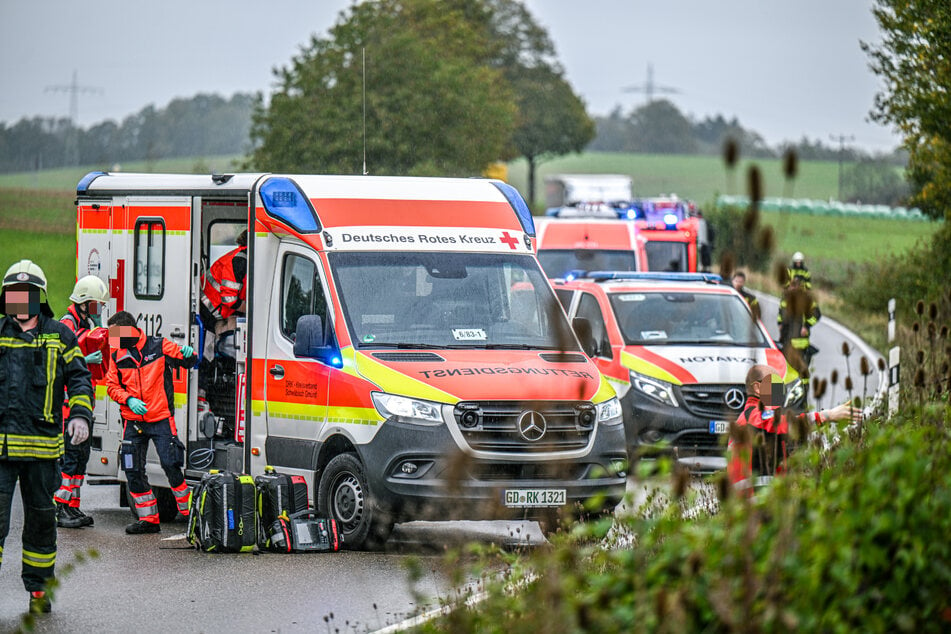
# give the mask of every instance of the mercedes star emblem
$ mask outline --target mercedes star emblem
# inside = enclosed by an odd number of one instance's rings
[[[545,435],[547,428],[547,424],[546,420],[542,414],[536,411],[525,411],[520,416],[518,420],[518,431],[520,436],[525,440],[529,442],[537,442]]]
[[[734,387],[727,390],[724,396],[724,402],[731,410],[741,410],[745,402],[745,397],[743,393],[740,389]]]

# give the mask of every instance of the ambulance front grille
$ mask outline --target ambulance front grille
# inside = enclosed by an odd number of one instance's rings
[[[734,420],[742,409],[745,402],[745,390],[743,385],[737,384],[695,384],[681,386],[681,395],[687,410],[696,416],[712,420]],[[734,389],[739,390],[739,397],[735,392],[731,394],[730,404],[736,407],[727,406],[728,392]]]
[[[541,401],[521,402],[501,401],[459,402],[454,411],[456,423],[467,443],[473,450],[507,453],[554,453],[574,451],[587,446],[594,428],[591,403],[582,402],[561,402]],[[544,417],[544,433],[540,434],[538,429],[528,429],[526,433],[519,433],[519,422],[525,412],[534,412]],[[523,428],[529,425],[529,421],[523,421]]]

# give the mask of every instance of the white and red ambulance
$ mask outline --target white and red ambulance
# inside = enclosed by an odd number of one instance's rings
[[[536,258],[533,217],[517,191],[499,180],[254,174],[204,175],[94,173],[78,184],[78,275],[98,274],[112,289],[108,311],[129,310],[145,332],[202,350],[203,329],[197,321],[202,272],[234,245],[235,235],[248,228],[247,314],[237,324],[237,351],[230,366],[207,354],[197,371],[179,372],[174,381],[175,418],[181,439],[186,445],[186,477],[193,482],[213,468],[259,474],[268,466],[307,478],[316,508],[339,521],[348,547],[373,547],[383,542],[395,522],[417,519],[486,519],[508,517],[551,520],[554,511],[596,499],[596,512],[611,510],[625,492],[625,444],[620,405],[612,387],[584,354]],[[98,390],[90,475],[124,479],[115,467],[122,426],[117,406]],[[168,486],[153,453],[147,467],[152,483]]]

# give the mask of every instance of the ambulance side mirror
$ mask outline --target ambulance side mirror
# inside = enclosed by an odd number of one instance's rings
[[[585,354],[589,357],[594,357],[597,353],[597,343],[594,337],[590,321],[588,319],[577,317],[572,320],[572,327],[578,339]]]
[[[296,357],[314,358],[328,363],[339,354],[335,346],[328,344],[322,319],[319,315],[303,315],[297,320],[296,337],[294,344],[294,353]]]

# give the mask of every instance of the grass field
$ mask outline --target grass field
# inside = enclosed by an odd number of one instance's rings
[[[536,171],[536,190],[534,198],[537,205],[544,205],[544,178],[548,175],[560,173],[606,173],[631,175],[635,192],[639,197],[673,193],[709,206],[718,194],[746,194],[748,189],[747,175],[751,165],[757,165],[763,178],[764,196],[779,196],[828,200],[837,196],[838,178],[838,164],[832,161],[812,161],[800,163],[797,178],[793,183],[787,184],[780,159],[741,160],[731,174],[727,171],[722,160],[714,156],[651,155],[595,152],[563,156],[541,164]],[[522,159],[509,164],[509,181],[523,193],[527,192],[527,163]]]
[[[0,175],[0,251],[3,255],[2,269],[21,258],[32,258],[43,267],[49,278],[51,304],[58,315],[66,309],[68,296],[75,278],[75,187],[81,177],[96,167],[73,170],[54,170],[32,174]],[[848,216],[817,216],[764,211],[762,221],[773,226],[777,237],[775,257],[786,258],[794,251],[804,251],[810,266],[824,278],[847,284],[856,265],[905,251],[934,232],[936,225],[922,222]],[[672,191],[699,201],[712,200],[715,193],[738,192],[745,188],[746,163],[737,169],[735,184],[730,185],[721,162],[716,157],[618,155],[602,153],[591,153],[580,156],[568,156],[542,165],[539,182],[540,192],[545,174],[564,172],[627,173],[634,177],[635,187],[640,193],[649,194]],[[802,163],[792,194],[799,197],[828,198],[836,186],[837,173],[834,162]],[[170,160],[122,166],[124,171],[183,172],[230,171],[237,156]],[[757,162],[763,171],[767,195],[786,194],[778,160]],[[524,190],[524,162],[514,162],[510,168],[509,182]]]

